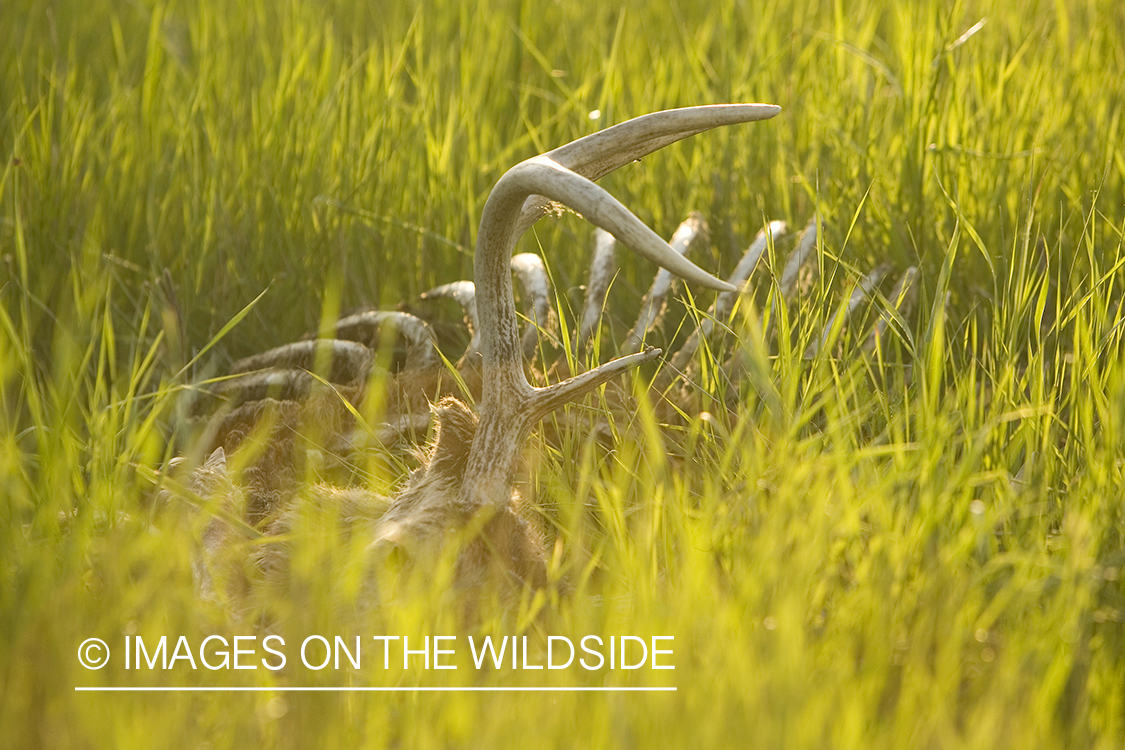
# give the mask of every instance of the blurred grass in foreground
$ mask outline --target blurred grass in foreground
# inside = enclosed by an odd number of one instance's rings
[[[1117,3],[636,3],[623,9],[577,2],[379,5],[353,2],[18,2],[0,15],[0,251],[7,268],[0,294],[0,489],[0,741],[12,747],[230,746],[355,747],[727,745],[746,735],[754,745],[796,747],[1119,747],[1125,739],[1125,368],[1121,349],[1125,213],[1125,10]],[[700,266],[725,272],[763,220],[823,218],[822,257],[859,272],[885,260],[922,269],[919,307],[882,366],[854,353],[804,362],[801,354],[838,307],[845,279],[828,277],[786,322],[795,335],[771,354],[746,326],[752,374],[738,415],[691,419],[684,429],[664,435],[640,416],[613,453],[574,436],[565,453],[545,454],[536,489],[561,539],[560,566],[577,588],[569,600],[545,602],[547,633],[675,635],[675,672],[457,672],[449,684],[676,684],[676,694],[74,694],[80,684],[306,685],[307,673],[127,673],[117,657],[103,672],[85,672],[73,656],[85,637],[242,634],[194,596],[189,563],[198,520],[149,517],[150,474],[172,454],[169,432],[181,386],[223,361],[297,338],[339,306],[398,303],[435,284],[471,276],[471,248],[486,192],[507,166],[535,153],[649,110],[722,101],[769,101],[785,107],[778,120],[699,136],[605,179],[609,190],[665,235],[694,207],[706,213],[714,239]],[[307,598],[289,605],[288,644],[317,629],[346,636],[342,605],[349,559],[338,553],[327,570],[307,570]],[[541,246],[560,290],[582,284],[591,232],[575,217],[540,223],[524,247]],[[464,634],[452,615],[426,600],[382,615],[381,633]],[[325,684],[440,684],[444,675],[387,673],[373,664],[358,674],[320,674]],[[628,262],[609,302],[628,318],[652,268]],[[238,325],[195,361],[216,334],[265,290]],[[511,623],[484,623],[477,632],[516,632]]]

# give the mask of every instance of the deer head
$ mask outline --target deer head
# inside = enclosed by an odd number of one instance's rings
[[[579,398],[615,376],[660,355],[660,350],[651,347],[613,360],[567,380],[542,388],[530,386],[523,367],[524,355],[511,282],[511,260],[516,243],[529,227],[560,203],[616,237],[620,243],[684,279],[722,292],[736,292],[736,287],[704,271],[677,252],[593,180],[672,143],[719,126],[768,119],[781,111],[776,105],[734,104],[683,108],[642,116],[524,161],[507,171],[494,187],[483,209],[474,262],[476,319],[479,329],[483,391],[477,414],[450,398],[434,407],[437,437],[425,460],[378,523],[372,548],[382,556],[391,551],[409,558],[441,546],[445,538],[464,528],[471,518],[480,532],[459,551],[456,581],[469,590],[499,577],[510,583],[539,585],[544,579],[543,549],[533,528],[520,517],[512,482],[521,447],[532,427],[551,411]]]

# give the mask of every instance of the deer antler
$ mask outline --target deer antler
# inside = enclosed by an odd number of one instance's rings
[[[749,103],[697,106],[663,111],[641,116],[582,138],[548,152],[540,157],[549,159],[590,180],[595,180],[627,164],[676,142],[717,127],[773,118],[782,110],[776,105]],[[550,212],[550,196],[531,195],[522,208],[517,239],[540,218]]]
[[[520,237],[555,201],[574,209],[629,248],[682,278],[719,291],[736,292],[738,287],[710,275],[677,252],[592,180],[670,143],[721,125],[767,119],[781,111],[773,105],[741,104],[689,108],[645,115],[523,162],[502,175],[485,203],[474,262],[475,285],[464,283],[436,288],[426,296],[450,297],[460,302],[473,330],[472,354],[479,334],[481,390],[478,413],[450,396],[432,406],[436,439],[419,466],[392,500],[362,492],[348,500],[357,510],[352,514],[369,539],[370,563],[411,558],[417,553],[424,564],[435,561],[431,553],[466,531],[456,555],[455,586],[465,593],[495,591],[502,597],[547,582],[546,556],[539,533],[522,515],[512,479],[526,434],[545,415],[661,352],[652,347],[610,361],[574,377],[543,388],[531,387],[524,370],[525,351],[513,296],[513,267],[533,307],[527,316],[535,327],[549,327],[547,279],[539,261],[524,257],[513,264],[513,250]],[[432,329],[410,315],[374,311],[349,316],[338,323],[336,335],[373,345],[386,340],[384,328],[391,325],[408,343],[407,378],[441,367]],[[240,364],[265,381],[265,390],[297,380],[310,367],[327,361],[350,377],[356,368],[343,366],[359,356],[369,368],[372,354],[342,341],[295,344]],[[284,504],[254,500],[261,492],[244,493],[225,491],[229,502],[252,506],[244,514],[255,522],[272,517],[270,531],[285,536],[295,499]],[[275,411],[280,425],[299,424],[307,415],[295,401],[272,402],[267,399],[253,402],[254,414],[241,407],[231,412],[232,429],[258,424],[257,413]],[[342,496],[330,487],[313,488],[313,496],[337,504]],[[272,449],[278,454],[292,449],[290,430]],[[267,576],[284,576],[284,566],[262,563]],[[204,547],[213,551],[222,546],[221,537],[212,536]],[[276,465],[264,485],[275,486]],[[287,367],[276,378],[273,367]]]
[[[654,347],[610,361],[583,374],[544,388],[532,388],[524,374],[519,332],[511,283],[510,261],[516,241],[555,202],[568,206],[616,237],[625,246],[689,281],[720,291],[736,291],[736,287],[718,279],[684,258],[593,180],[621,166],[679,140],[719,126],[768,119],[781,111],[776,105],[736,104],[685,108],[646,115],[586,137],[516,165],[500,178],[485,204],[478,235],[474,266],[477,311],[481,326],[483,388],[479,424],[467,462],[459,499],[466,507],[505,507],[510,501],[512,472],[526,433],[551,410],[576,399],[620,373],[660,355]]]

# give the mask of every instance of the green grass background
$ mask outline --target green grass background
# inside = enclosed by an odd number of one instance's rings
[[[0,294],[0,744],[12,747],[706,746],[837,747],[1120,747],[1125,740],[1125,372],[1121,348],[1125,250],[1125,7],[1117,2],[815,2],[462,2],[6,0],[0,15]],[[675,635],[676,671],[549,675],[560,684],[679,686],[674,694],[74,694],[76,684],[442,684],[445,674],[146,673],[82,670],[73,656],[83,638],[249,632],[195,598],[189,566],[199,520],[151,512],[152,475],[175,451],[172,425],[183,385],[236,357],[295,339],[344,306],[399,303],[438,283],[469,277],[477,221],[489,188],[510,164],[576,137],[655,109],[727,101],[767,101],[785,108],[776,120],[698,136],[607,177],[602,183],[665,236],[691,208],[705,211],[714,239],[698,264],[725,273],[764,219],[823,220],[819,254],[833,270],[783,323],[795,332],[772,351],[762,343],[752,313],[740,317],[752,372],[739,410],[669,432],[640,421],[611,453],[578,437],[545,459],[538,481],[560,540],[556,570],[575,583],[570,599],[524,603],[514,622],[487,623],[472,632],[531,632],[529,613],[544,608],[549,633]],[[899,328],[888,387],[876,387],[879,365],[853,351],[804,363],[801,354],[839,305],[849,277],[883,261],[922,269],[918,310]],[[342,550],[326,567],[305,566],[287,632],[343,631],[348,566]],[[520,249],[542,251],[561,290],[578,286],[590,254],[590,228],[572,217],[540,223]],[[413,635],[464,632],[449,612],[425,598],[380,616],[378,630]],[[627,261],[610,306],[627,318],[653,268]],[[460,671],[451,684],[542,685],[540,673]]]

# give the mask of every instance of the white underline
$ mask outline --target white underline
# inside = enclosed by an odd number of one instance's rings
[[[543,686],[521,687],[335,687],[296,686],[256,687],[221,686],[211,687],[122,687],[117,686],[101,687],[77,686],[73,689],[77,692],[676,692],[678,687],[559,687]]]

